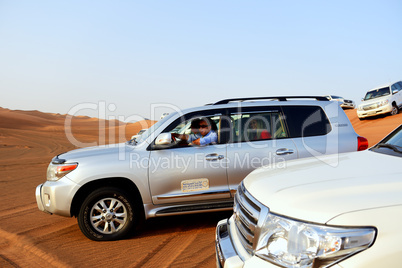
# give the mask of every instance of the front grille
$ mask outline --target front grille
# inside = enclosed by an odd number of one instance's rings
[[[234,210],[236,229],[239,237],[244,248],[251,254],[252,254],[254,244],[255,240],[255,234],[257,226],[258,220],[261,210],[260,206],[256,204],[256,201],[253,201],[254,199],[245,189],[242,183],[241,183],[238,188],[235,198],[234,205]]]
[[[345,103],[352,103],[352,101],[350,100],[344,100]]]
[[[366,110],[364,111],[369,110],[370,110],[378,108],[378,104],[371,104],[369,105],[363,106],[363,110]]]

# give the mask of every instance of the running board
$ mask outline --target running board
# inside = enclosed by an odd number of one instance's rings
[[[176,213],[193,212],[207,210],[223,209],[228,208],[233,208],[233,201],[229,202],[226,202],[210,204],[195,205],[183,206],[173,207],[160,210],[156,212],[156,216],[161,216],[167,214]]]

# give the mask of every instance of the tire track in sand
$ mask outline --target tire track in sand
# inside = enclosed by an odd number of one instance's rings
[[[0,211],[0,218],[2,218],[2,219],[9,216],[13,216],[13,217],[17,214],[23,214],[28,211],[35,210],[35,209],[37,210],[38,208],[36,204],[32,204],[28,205],[25,205],[2,211]]]
[[[18,233],[18,235],[25,235],[29,236],[31,235],[35,237],[35,238],[44,239],[48,237],[51,239],[52,237],[59,236],[63,234],[72,232],[68,229],[77,227],[77,223],[74,219],[73,221],[67,218],[57,222],[53,222],[39,226],[28,229],[25,230]]]
[[[59,267],[61,268],[70,266],[64,263],[57,258],[43,251],[37,247],[30,240],[25,237],[8,232],[0,228],[0,257],[12,266],[21,267],[25,267],[28,263],[28,265],[37,264],[43,267]]]
[[[6,267],[10,266],[15,267],[20,267],[17,264],[2,254],[0,252],[0,267]]]
[[[178,256],[181,256],[186,250],[194,241],[198,236],[200,229],[195,232],[191,232],[190,236],[189,232],[177,233],[168,237],[168,238],[161,242],[159,246],[157,247],[151,252],[142,260],[133,267],[169,267],[177,260]]]

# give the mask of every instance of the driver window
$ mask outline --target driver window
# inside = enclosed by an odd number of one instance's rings
[[[392,93],[394,94],[400,91],[400,88],[399,83],[395,83],[392,87]]]
[[[221,116],[211,116],[207,117],[194,117],[188,120],[183,121],[176,125],[170,132],[174,141],[179,147],[192,146],[205,146],[213,144],[219,143],[220,126]]]

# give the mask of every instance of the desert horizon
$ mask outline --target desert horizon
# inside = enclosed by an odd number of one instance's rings
[[[0,181],[2,188],[1,200],[4,205],[0,210],[0,267],[87,267],[97,265],[108,265],[116,267],[215,267],[215,229],[217,221],[231,216],[231,212],[222,212],[155,218],[147,221],[145,226],[137,235],[121,241],[95,242],[88,239],[82,234],[75,219],[46,214],[38,210],[35,197],[35,187],[46,180],[46,170],[50,161],[55,155],[81,147],[79,145],[93,145],[124,142],[143,128],[149,127],[154,121],[146,120],[133,123],[126,123],[115,120],[107,120],[84,116],[72,116],[50,113],[44,113],[37,110],[30,111],[12,110],[0,107]],[[344,110],[357,134],[368,139],[371,147],[402,123],[402,113],[392,116],[381,116],[360,121],[356,115],[356,110]],[[71,132],[69,138],[65,127],[67,119]]]

